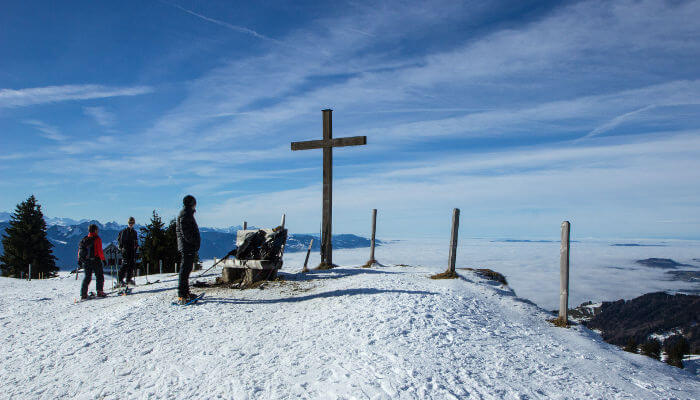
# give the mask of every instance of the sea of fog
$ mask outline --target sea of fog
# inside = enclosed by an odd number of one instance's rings
[[[666,258],[688,265],[676,268],[682,270],[700,271],[700,241],[680,240],[582,240],[571,243],[570,280],[570,308],[587,301],[610,301],[620,299],[631,299],[645,293],[657,291],[677,291],[697,294],[700,290],[700,282],[685,282],[671,279],[668,270],[641,265],[634,261],[649,258]],[[548,310],[558,309],[559,294],[559,242],[547,242],[499,241],[492,239],[460,239],[457,255],[457,267],[490,268],[505,275],[510,285],[519,297],[528,299]],[[381,263],[428,266],[438,272],[446,269],[450,241],[431,239],[392,241],[376,248],[375,258]],[[335,264],[349,266],[365,264],[369,257],[369,248],[346,250],[334,250],[333,255]],[[283,271],[296,272],[301,269],[306,252],[286,253]],[[320,258],[318,252],[312,252],[309,262],[311,268],[318,265]]]

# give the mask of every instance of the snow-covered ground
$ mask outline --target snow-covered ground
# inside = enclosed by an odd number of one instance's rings
[[[176,278],[162,275],[158,284],[137,286],[132,295],[73,304],[80,283],[62,273],[60,278],[30,282],[0,277],[0,397],[16,399],[33,398],[119,399],[132,398],[205,399],[310,398],[333,399],[453,398],[498,399],[558,398],[700,399],[700,379],[687,372],[639,355],[623,352],[584,328],[560,329],[548,324],[546,311],[514,295],[511,290],[461,270],[463,279],[435,281],[426,277],[440,267],[391,267],[363,269],[346,266],[331,271],[296,274],[301,264],[288,258],[284,281],[272,282],[261,290],[206,289],[206,296],[199,304],[185,308],[169,305],[175,296]],[[337,263],[353,255],[337,252]]]

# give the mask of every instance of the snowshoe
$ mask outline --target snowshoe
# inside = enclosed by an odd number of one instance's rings
[[[96,294],[94,292],[90,292],[85,296],[82,295],[81,294],[79,302],[78,300],[73,301],[76,303],[91,300],[96,298]]]
[[[190,293],[186,296],[182,297],[178,297],[178,300],[173,302],[172,304],[175,305],[183,306],[187,306],[195,303],[203,297],[205,293],[203,291],[201,294],[197,295]]]

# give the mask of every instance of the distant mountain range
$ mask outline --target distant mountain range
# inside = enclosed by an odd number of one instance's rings
[[[104,224],[94,220],[85,220],[77,221],[66,218],[45,218],[47,225],[47,234],[48,238],[54,246],[53,253],[58,258],[57,265],[63,268],[74,267],[77,255],[78,243],[88,232],[89,225],[93,223],[99,226],[104,248],[111,242],[116,242],[118,234],[126,225],[110,222]],[[226,228],[218,228],[200,227],[202,241],[199,254],[201,259],[206,259],[223,256],[230,251],[235,243],[237,231],[243,228],[240,226],[233,226]],[[286,252],[306,251],[310,242],[314,239],[312,250],[319,251],[319,236],[310,234],[290,234],[285,248]],[[334,249],[341,249],[370,247],[370,239],[351,234],[338,234],[333,236],[332,243]],[[0,212],[0,233],[4,234],[5,230],[9,225],[10,213]],[[0,241],[0,254],[4,251]],[[382,241],[376,240],[377,246],[381,245]],[[252,226],[247,229],[256,229]],[[141,228],[138,224],[137,230]]]

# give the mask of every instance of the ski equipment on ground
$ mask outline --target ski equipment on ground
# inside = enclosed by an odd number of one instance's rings
[[[198,275],[197,278],[201,277],[207,272],[213,268],[221,262],[227,259],[228,257],[233,256],[235,257],[237,253],[238,248],[235,248],[229,252],[226,256],[219,260],[206,270]],[[192,278],[191,276],[190,279]]]
[[[205,293],[203,292],[194,298],[183,304],[181,304],[177,301],[173,301],[172,304],[172,305],[179,306],[188,306],[194,304],[199,300],[204,297]]]

